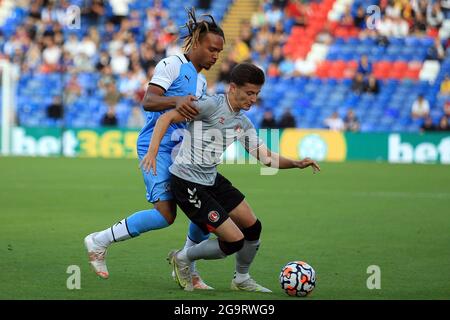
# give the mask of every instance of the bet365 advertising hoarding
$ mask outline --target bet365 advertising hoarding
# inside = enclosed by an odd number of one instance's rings
[[[450,133],[344,133],[325,130],[311,130],[287,129],[282,131],[276,130],[260,130],[260,137],[275,151],[292,158],[312,157],[317,160],[337,162],[351,160],[387,161],[394,163],[431,163],[450,164]],[[55,128],[32,128],[16,127],[11,130],[10,154],[17,156],[56,156],[79,157],[124,158],[136,158],[136,142],[139,132],[135,130],[107,129],[69,129],[63,130]],[[238,161],[248,157],[242,146],[235,144],[229,147],[223,158]]]

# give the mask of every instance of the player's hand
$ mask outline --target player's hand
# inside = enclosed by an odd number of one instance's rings
[[[156,154],[154,154],[151,152],[147,152],[147,153],[144,157],[140,163],[140,167],[147,173],[152,169],[154,177],[155,175],[156,177]]]
[[[194,106],[193,102],[197,100],[197,98],[191,95],[187,95],[189,96],[185,96],[179,97],[177,98],[176,107],[176,109],[186,120],[191,121],[199,113],[198,109]]]
[[[313,170],[313,173],[319,172],[320,171],[320,167],[317,162],[309,158],[304,158],[304,159],[296,161],[295,162],[295,166],[301,169],[303,169],[311,166]]]

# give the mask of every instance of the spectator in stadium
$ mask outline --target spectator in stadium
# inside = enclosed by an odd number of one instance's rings
[[[443,12],[446,19],[450,19],[450,0],[442,0],[440,1],[440,5],[441,7]]]
[[[88,20],[90,24],[94,25],[100,22],[100,18],[105,15],[105,7],[104,0],[88,0],[90,1],[85,1],[86,5],[82,8],[82,19],[84,18]]]
[[[352,82],[351,88],[354,93],[358,94],[358,95],[363,93],[366,89],[366,85],[364,80],[364,76],[362,73],[358,72],[357,72]]]
[[[82,92],[82,88],[78,80],[78,77],[76,73],[72,73],[69,80],[64,89],[64,102],[63,100],[64,105],[70,105],[74,102],[80,97]]]
[[[63,116],[63,109],[62,100],[60,96],[54,96],[51,104],[47,106],[47,117],[56,120],[61,119]]]
[[[390,0],[389,0],[386,7],[385,8],[385,15],[392,18],[397,18],[401,17],[401,4],[395,2],[399,2],[400,1]]]
[[[118,124],[118,119],[117,119],[115,106],[113,105],[108,104],[108,108],[106,113],[103,116],[101,120],[101,125],[105,127],[116,127]]]
[[[333,131],[343,131],[345,130],[345,126],[344,121],[340,118],[338,113],[337,112],[333,112],[332,115],[324,120],[325,127]]]
[[[120,48],[120,49],[117,50],[116,54],[111,57],[111,64],[112,72],[117,75],[121,75],[125,74],[128,70],[130,62],[129,58],[124,54],[124,50]]]
[[[448,118],[450,118],[450,100],[447,100],[444,104],[444,115]]]
[[[347,5],[343,14],[342,18],[340,19],[339,26],[342,27],[350,29],[354,27],[354,22],[353,17],[351,11],[351,7]]]
[[[29,71],[36,71],[42,63],[41,47],[40,45],[36,43],[32,43],[29,48],[25,55],[24,67]]]
[[[79,49],[80,43],[76,34],[74,33],[73,33],[69,35],[67,41],[66,40],[63,46],[63,50],[66,52],[68,52],[73,56],[77,54]]]
[[[269,26],[274,27],[278,23],[276,22],[282,21],[283,17],[283,11],[278,6],[274,5],[272,5],[272,6],[270,9],[266,11],[266,16]]]
[[[424,122],[421,126],[420,130],[421,132],[425,132],[436,131],[437,128],[436,127],[433,122],[433,119],[429,116],[427,116],[424,121]]]
[[[234,62],[239,63],[246,61],[251,57],[250,47],[248,45],[243,39],[244,38],[240,37],[236,40],[233,50],[233,58]]]
[[[439,131],[450,131],[450,126],[448,121],[448,117],[445,116],[445,115],[440,118],[439,123],[437,129]]]
[[[434,38],[434,42],[433,46],[430,46],[427,51],[427,55],[426,59],[429,60],[435,60],[442,61],[445,57],[445,51],[443,46],[439,37]]]
[[[368,78],[365,90],[365,92],[374,94],[375,95],[379,93],[379,85],[378,81],[373,74],[370,74]]]
[[[366,14],[365,13],[364,7],[361,5],[359,5],[356,14],[357,15],[353,18],[354,26],[361,29],[365,29]]]
[[[414,16],[414,18],[412,28],[413,33],[418,36],[421,36],[425,34],[427,30],[427,26],[426,15],[424,15],[420,13],[419,13]]]
[[[260,128],[265,129],[270,129],[277,128],[277,125],[272,111],[270,110],[266,110],[263,115],[263,119],[260,125]]]
[[[100,54],[100,55],[96,64],[96,70],[101,72],[104,68],[110,65],[111,59],[108,53],[109,52],[103,51]]]
[[[126,73],[119,79],[118,86],[119,91],[123,96],[127,97],[132,98],[139,89],[145,86],[146,78],[145,74],[141,68],[139,64],[134,64],[131,70]]]
[[[120,25],[123,19],[124,19],[128,16],[129,12],[129,4],[134,0],[109,0],[109,2],[112,8],[113,14],[111,21],[112,22],[116,25]]]
[[[430,109],[429,102],[425,99],[423,94],[419,94],[417,98],[414,102],[412,106],[412,118],[415,119],[422,119],[426,118],[429,114]]]
[[[224,84],[228,84],[230,81],[230,74],[232,67],[232,63],[228,60],[224,60],[220,66],[220,70],[217,82]]]
[[[262,4],[261,3],[257,11],[253,13],[252,17],[251,18],[251,25],[253,29],[259,29],[263,26],[268,24],[266,16],[264,9],[264,5]]]
[[[130,128],[137,129],[141,129],[145,124],[145,119],[141,108],[137,106],[133,106],[131,110],[131,114],[128,119],[127,123],[127,127]]]
[[[207,10],[210,9],[211,3],[212,0],[198,0],[198,7],[201,9]]]
[[[440,95],[450,95],[450,76],[447,74],[446,74],[444,79],[441,84],[440,89]]]
[[[42,66],[41,70],[44,74],[45,73],[55,72],[59,70],[59,65],[60,59],[62,55],[62,51],[61,48],[56,45],[54,41],[53,37],[46,37],[44,40],[44,45],[45,49],[44,49],[42,54],[44,63]]]
[[[427,22],[429,26],[439,29],[442,25],[445,19],[444,15],[441,9],[440,3],[437,1],[429,4],[427,8]]]
[[[111,81],[106,83],[105,88],[104,100],[107,105],[115,107],[118,104],[122,97],[122,95],[118,89],[117,89],[115,81]]]
[[[359,121],[354,112],[352,109],[349,109],[344,119],[344,123],[345,131],[347,131],[358,132],[360,129],[360,125]]]
[[[97,45],[93,38],[90,34],[97,34],[96,33],[96,32],[91,29],[91,30],[89,35],[84,36],[83,39],[78,45],[77,49],[76,49],[78,53],[84,53],[90,59],[94,57],[97,53]]]
[[[372,73],[373,69],[372,63],[369,60],[368,56],[366,55],[362,55],[360,60],[358,64],[357,73],[359,73],[366,77]]]
[[[296,126],[296,122],[295,118],[291,112],[290,108],[285,108],[285,109],[278,123],[277,127],[282,129],[285,128],[295,128]]]

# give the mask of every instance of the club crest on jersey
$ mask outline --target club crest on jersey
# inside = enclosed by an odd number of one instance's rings
[[[220,217],[219,213],[216,211],[210,211],[208,214],[208,220],[214,223],[218,221]]]
[[[220,117],[219,119],[219,123],[224,124],[225,120],[225,118],[224,117]]]

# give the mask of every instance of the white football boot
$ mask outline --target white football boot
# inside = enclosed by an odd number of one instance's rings
[[[106,264],[105,260],[107,251],[107,247],[101,246],[95,242],[94,238],[97,233],[98,232],[87,235],[83,241],[88,252],[89,262],[93,269],[96,274],[100,277],[104,279],[108,279],[109,275]]]
[[[269,293],[273,292],[271,290],[260,285],[254,280],[254,279],[250,278],[240,283],[235,282],[235,279],[232,280],[231,285],[231,289],[234,290],[238,291],[257,292]]]

